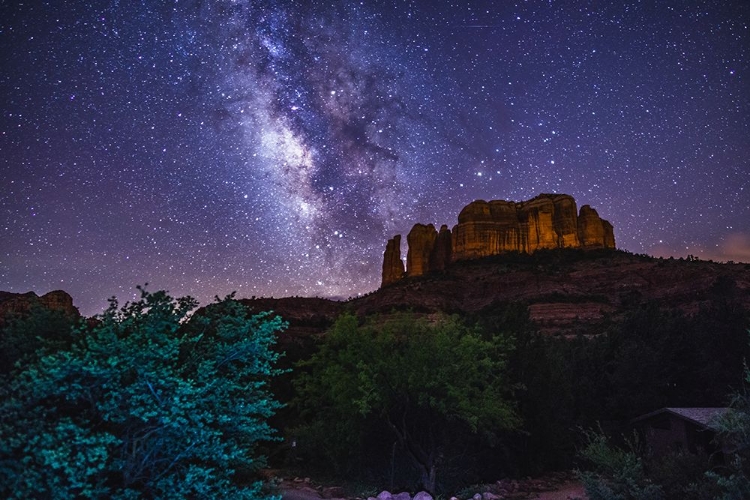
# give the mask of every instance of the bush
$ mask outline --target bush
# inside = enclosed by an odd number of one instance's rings
[[[274,438],[267,420],[278,406],[267,389],[268,379],[276,374],[275,333],[283,327],[281,320],[263,313],[249,318],[243,306],[228,297],[187,321],[189,313],[197,304],[192,298],[173,299],[164,292],[149,293],[141,288],[141,299],[119,309],[114,299],[93,327],[77,326],[70,347],[40,355],[14,373],[7,387],[2,388],[0,411],[0,496],[7,498],[254,498],[267,497],[256,474],[264,459],[256,452],[257,443]]]
[[[584,432],[586,443],[579,455],[589,463],[590,470],[578,473],[591,500],[615,500],[677,498],[684,500],[699,500],[708,498],[723,500],[739,500],[750,498],[750,393],[746,390],[734,394],[729,411],[714,424],[717,435],[717,443],[723,451],[724,465],[716,465],[714,459],[721,458],[701,454],[693,454],[681,451],[666,455],[647,459],[638,445],[637,434],[624,449],[612,445],[610,440],[601,432],[588,431]],[[745,382],[750,385],[750,369],[745,367]]]
[[[747,389],[750,385],[750,369],[745,365],[745,385],[744,390],[735,393],[732,398],[729,411],[717,421],[718,439],[725,449],[731,451],[728,462],[723,470],[707,473],[708,479],[715,483],[721,494],[715,497],[724,500],[738,500],[750,498],[750,393]]]
[[[649,475],[655,483],[661,486],[666,498],[678,498],[684,500],[699,500],[717,497],[718,491],[711,481],[707,480],[706,473],[712,466],[711,456],[703,452],[691,453],[683,450],[679,450],[664,456],[653,458],[648,465]]]
[[[590,500],[658,500],[664,498],[661,487],[655,484],[646,476],[642,459],[638,451],[639,445],[637,434],[627,444],[627,449],[622,449],[614,446],[602,432],[585,431],[586,444],[579,454],[591,465],[591,471],[577,472],[583,483]]]

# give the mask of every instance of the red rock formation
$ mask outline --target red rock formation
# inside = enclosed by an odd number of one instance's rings
[[[553,226],[557,236],[557,247],[564,248],[574,248],[580,246],[578,235],[578,218],[575,200],[571,196],[563,195],[559,195],[552,198],[554,206],[554,213]],[[612,248],[615,248],[613,243]]]
[[[419,276],[434,270],[443,270],[450,262],[480,258],[512,251],[530,253],[540,249],[569,248],[615,248],[613,228],[610,223],[601,219],[596,212],[585,204],[578,215],[575,201],[571,196],[562,194],[542,194],[528,201],[519,203],[500,200],[491,201],[477,200],[464,207],[458,217],[458,223],[451,232],[444,225],[438,235],[433,225],[415,224],[408,236],[407,276]],[[383,284],[392,283],[397,273],[390,262],[392,258],[387,247],[383,271]]]
[[[78,309],[73,306],[73,299],[67,292],[60,290],[52,291],[40,297],[39,300],[42,305],[50,309],[63,311],[67,314],[78,317],[79,313]]]
[[[520,240],[521,228],[516,209],[515,203],[502,201],[487,202],[482,200],[477,200],[466,206],[459,215],[459,224],[452,229],[452,261],[478,258],[518,249]]]
[[[437,232],[435,228],[432,224],[425,225],[421,224],[415,224],[407,236],[407,242],[409,247],[407,255],[407,276],[419,276],[427,273],[430,269],[429,265],[430,261],[430,257],[437,238]]]
[[[521,222],[521,241],[519,246],[516,250],[529,253],[533,252],[539,249],[557,248],[558,238],[553,226],[554,204],[552,200],[546,196],[542,195],[528,201],[517,204],[518,217]]]
[[[464,208],[459,216],[459,224],[453,228],[453,261],[470,259],[503,253],[508,251],[531,252],[545,248],[579,247],[578,224],[575,201],[570,195],[541,195],[529,201],[518,203],[503,201],[476,201]]]
[[[436,239],[430,256],[429,265],[429,269],[432,271],[441,271],[445,270],[446,266],[450,264],[452,253],[452,237],[447,225],[442,225]]]
[[[581,206],[579,217],[578,234],[580,242],[580,246],[584,248],[615,248],[613,228],[609,222],[601,219],[596,211],[588,205]]]
[[[384,254],[382,277],[382,282],[381,286],[384,286],[394,282],[402,278],[404,274],[404,265],[401,256],[401,235],[397,235],[388,241]]]
[[[80,314],[77,308],[73,306],[73,298],[67,293],[60,290],[56,290],[48,293],[40,297],[33,292],[29,292],[22,294],[7,292],[0,292],[0,324],[11,316],[26,314],[34,304],[48,309],[61,311],[73,318],[79,318]]]

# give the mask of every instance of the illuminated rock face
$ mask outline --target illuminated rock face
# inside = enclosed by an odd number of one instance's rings
[[[401,241],[401,235],[396,235],[393,239],[388,240],[384,254],[382,277],[382,285],[386,285],[394,282],[402,278],[404,274],[404,265],[401,259],[401,253],[400,249]]]
[[[458,224],[450,231],[444,224],[438,234],[433,225],[416,224],[409,233],[406,276],[420,276],[432,271],[443,270],[450,262],[473,259],[514,251],[528,253],[541,249],[568,248],[615,248],[613,228],[610,223],[600,218],[596,211],[587,205],[583,205],[579,215],[574,198],[563,194],[542,194],[528,201],[516,202],[499,200],[491,201],[477,200],[464,207],[458,217]],[[389,249],[393,240],[389,240],[386,250],[383,275],[383,284],[392,283],[405,274],[394,271],[395,267],[391,264],[393,251]]]
[[[570,195],[541,195],[531,200],[519,203],[504,201],[475,201],[463,209],[459,217],[459,223],[453,229],[453,260],[465,260],[499,254],[510,251],[531,253],[539,249],[566,248],[576,248],[581,246],[578,233],[578,219],[575,200]]]
[[[407,265],[406,276],[417,276],[425,274],[430,270],[430,257],[438,234],[435,228],[432,224],[425,225],[421,224],[415,224],[407,237],[407,241],[409,248],[407,255]]]
[[[581,209],[579,217],[578,232],[578,237],[583,248],[615,248],[614,238],[613,227],[609,222],[600,218],[597,212],[588,205],[583,205]]]
[[[452,256],[452,239],[451,232],[446,225],[442,225],[436,239],[430,255],[429,266],[429,270],[434,271],[442,271],[450,264]]]

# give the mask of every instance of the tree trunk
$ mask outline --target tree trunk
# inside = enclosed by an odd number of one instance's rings
[[[395,425],[390,416],[386,416],[386,421],[394,432],[400,444],[407,455],[419,471],[423,488],[429,493],[434,495],[436,483],[436,459],[435,440],[430,431],[428,450],[426,450],[408,433],[407,428],[405,413],[402,417],[401,426]]]
[[[422,477],[421,479],[423,487],[426,491],[432,495],[436,494],[435,493],[436,483],[436,468],[434,463],[429,464],[424,464],[421,475]]]

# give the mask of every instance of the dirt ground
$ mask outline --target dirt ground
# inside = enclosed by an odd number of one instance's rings
[[[568,481],[559,485],[553,490],[543,492],[531,493],[526,496],[513,496],[514,499],[543,500],[587,500],[583,487],[578,481]],[[289,482],[284,482],[281,487],[282,493],[282,500],[321,500],[323,497],[318,491],[311,487]]]
[[[282,489],[282,500],[318,500],[322,498],[317,492],[312,492],[303,490],[289,489]]]
[[[571,481],[560,485],[556,490],[538,493],[539,496],[535,497],[528,497],[531,498],[535,498],[541,500],[563,500],[574,499],[587,500],[584,489],[581,483],[575,481]]]

